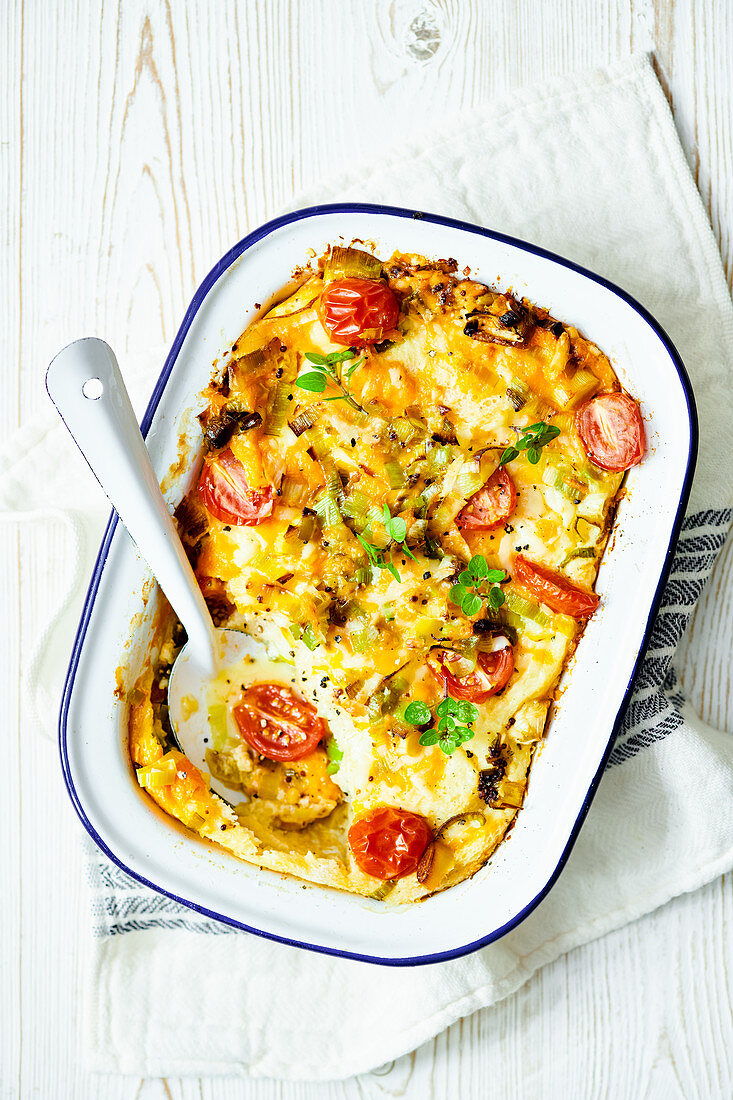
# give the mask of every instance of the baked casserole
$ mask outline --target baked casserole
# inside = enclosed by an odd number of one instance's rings
[[[626,470],[643,459],[646,438],[638,405],[621,387],[606,355],[572,326],[554,319],[545,309],[475,280],[455,262],[397,253],[384,262],[364,248],[335,246],[300,272],[296,288],[251,323],[220,363],[202,401],[203,464],[194,487],[175,510],[179,529],[214,621],[249,635],[248,656],[218,675],[209,692],[207,770],[199,769],[181,752],[168,720],[167,675],[186,636],[171,614],[162,620],[152,660],[130,695],[130,751],[140,784],[163,810],[203,837],[260,867],[392,903],[416,901],[474,875],[506,836],[526,798],[532,760],[542,743],[561,674],[600,600],[593,588]]]

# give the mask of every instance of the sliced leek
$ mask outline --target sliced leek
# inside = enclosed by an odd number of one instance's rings
[[[526,792],[526,780],[521,781],[511,781],[503,778],[497,785],[497,793],[496,798],[492,799],[490,803],[491,807],[495,809],[520,809],[523,804]]]
[[[310,542],[315,530],[315,515],[309,513],[303,515],[297,533],[301,542],[306,543]]]
[[[332,248],[330,255],[324,265],[324,282],[330,282],[337,279],[350,278],[358,278],[374,280],[381,278],[382,270],[381,261],[373,255],[362,250],[337,246]]]
[[[552,621],[552,616],[543,610],[538,602],[524,597],[507,587],[504,591],[505,597],[505,611],[517,616],[522,619],[531,621],[542,627],[548,626]]]
[[[283,504],[294,507],[303,504],[306,500],[310,491],[308,485],[302,482],[289,477],[285,477],[282,482],[280,499]]]
[[[297,371],[297,357],[289,351],[279,358],[281,376],[271,391],[264,423],[264,434],[273,437],[280,436],[285,425],[291,404],[289,399],[292,395],[292,387]]]
[[[343,515],[352,520],[352,527],[359,533],[363,533],[372,521],[381,519],[382,513],[365,494],[358,491],[353,491],[344,497],[340,507]]]
[[[520,411],[527,403],[531,396],[531,391],[528,385],[520,379],[513,379],[511,383],[507,386],[506,395],[512,406],[515,411]]]
[[[429,507],[431,503],[440,492],[440,488],[438,484],[434,482],[425,485],[419,497],[417,497],[413,503],[416,515],[422,519],[426,518]]]
[[[573,465],[561,454],[551,451],[545,451],[543,457],[542,482],[550,487],[556,489],[572,502],[578,504],[585,498],[590,488],[590,480],[583,470],[580,470]]]
[[[156,761],[137,770],[137,780],[144,789],[157,790],[170,785],[175,780],[177,773],[177,760],[172,754],[167,754]]]
[[[429,471],[436,472],[445,468],[451,460],[454,451],[450,445],[439,445],[431,449],[427,457],[426,465]]]
[[[405,483],[405,474],[400,464],[395,460],[390,460],[384,464],[384,470],[387,477],[388,483],[391,489],[399,489],[403,487]]]
[[[271,308],[266,315],[269,318],[275,318],[289,316],[309,307],[319,296],[323,288],[322,281],[316,275],[305,281],[292,295]]]
[[[300,437],[303,433],[314,426],[315,420],[311,409],[301,413],[290,422],[289,426],[291,430],[296,437]]]
[[[227,707],[223,704],[211,704],[208,709],[208,725],[211,736],[211,741],[213,749],[218,752],[223,751],[227,747],[229,740],[229,736],[227,722]]]
[[[583,546],[570,551],[561,564],[559,568],[563,568],[573,560],[585,558],[586,559],[592,559],[596,557],[596,551],[593,547]]]
[[[371,721],[375,721],[384,716],[393,713],[401,697],[409,687],[409,682],[404,677],[394,676],[373,695],[367,707],[368,714]]]
[[[337,499],[327,487],[319,493],[312,505],[313,509],[323,522],[324,526],[334,526],[342,522],[342,518]]]
[[[467,499],[474,495],[484,484],[485,480],[480,469],[480,464],[475,459],[464,464],[456,479],[455,485],[455,489],[458,494],[465,499]]]
[[[421,429],[412,421],[405,417],[401,417],[393,421],[392,427],[399,441],[406,446],[418,437],[421,433]]]
[[[580,404],[598,390],[600,383],[599,379],[589,370],[580,367],[570,378],[566,375],[557,381],[553,387],[553,396],[561,407],[569,410],[577,408]]]
[[[308,623],[303,630],[300,640],[304,643],[309,650],[314,651],[321,644],[315,634],[312,624]]]
[[[364,653],[379,639],[379,631],[373,624],[368,623],[350,632],[349,636],[352,647],[356,653]]]
[[[395,880],[388,880],[384,882],[367,897],[377,901],[383,901],[394,889],[397,884]]]
[[[257,349],[249,353],[243,355],[235,360],[237,371],[243,374],[254,373],[259,371],[265,366],[268,357],[266,349]]]

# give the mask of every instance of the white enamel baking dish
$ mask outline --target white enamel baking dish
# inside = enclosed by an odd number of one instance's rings
[[[531,772],[528,796],[510,838],[475,877],[422,903],[397,909],[257,869],[203,843],[156,811],[135,781],[126,750],[127,706],[115,694],[117,666],[126,667],[126,684],[133,684],[149,644],[156,599],[142,600],[151,580],[125,530],[112,517],[101,547],[74,646],[60,716],[60,749],[65,780],[77,812],[89,833],[110,858],[139,881],[221,921],[292,945],[388,965],[407,965],[455,958],[493,941],[518,924],[548,892],[567,859],[601,777],[656,612],[688,494],[696,453],[695,405],[684,368],[668,338],[646,311],[621,290],[575,265],[518,240],[463,223],[410,210],[351,204],[311,208],[279,218],[239,242],[213,269],[194,296],[148,406],[143,425],[154,466],[162,479],[177,460],[181,432],[189,443],[192,468],[199,450],[198,395],[210,377],[212,361],[228,349],[263,303],[291,279],[292,270],[333,243],[368,240],[383,258],[397,250],[458,259],[460,268],[469,263],[473,277],[525,296],[576,326],[608,354],[623,385],[641,401],[650,447],[644,462],[632,470],[596,587],[603,598],[563,679],[564,694]],[[173,508],[190,483],[191,472],[171,484],[166,496]]]

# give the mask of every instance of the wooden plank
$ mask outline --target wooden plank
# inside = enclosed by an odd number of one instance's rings
[[[66,340],[92,331],[106,336],[118,351],[140,408],[197,281],[230,244],[330,170],[399,142],[405,135],[522,85],[656,46],[659,68],[731,277],[733,273],[732,7],[712,0],[494,0],[374,0],[324,0],[315,14],[310,0],[267,0],[263,3],[59,0],[51,6],[15,0],[0,11],[0,37],[6,57],[0,111],[0,194],[5,212],[0,287],[12,310],[0,332],[4,385],[0,425],[6,429],[45,407],[37,371]],[[733,883],[730,876],[546,967],[513,997],[458,1024],[414,1054],[349,1082],[319,1085],[231,1079],[146,1081],[85,1074],[76,1051],[87,928],[75,821],[60,786],[54,748],[26,734],[11,750],[6,816],[18,841],[0,849],[0,875],[9,888],[0,943],[3,982],[0,1078],[5,1095],[116,1098],[304,1100],[400,1096],[411,1098],[510,1096],[722,1097],[731,1095],[731,918]],[[0,596],[10,617],[23,620],[0,665],[9,729],[18,723],[18,677],[44,613],[63,588],[48,562],[63,562],[68,548],[62,528],[45,535],[28,532],[0,545]],[[685,642],[685,685],[709,721],[733,730],[729,661],[733,638],[733,552],[728,546]],[[19,802],[29,773],[43,795]],[[19,728],[28,731],[31,715],[23,708]]]
[[[0,968],[2,991],[0,998],[0,1095],[12,1095],[19,1086],[22,1044],[28,1041],[28,1018],[24,1029],[21,978],[22,949],[21,930],[22,887],[19,838],[22,834],[20,740],[20,648],[18,631],[9,628],[0,661],[0,701],[7,770],[4,799],[4,840],[0,847],[0,881],[4,885],[2,914],[0,918]],[[5,435],[19,424],[20,324],[22,292],[19,276],[19,257],[22,246],[21,195],[23,186],[22,133],[23,42],[24,30],[20,0],[0,8],[0,209],[4,212],[0,225],[0,297],[6,307],[0,331],[0,377],[3,383],[0,404],[0,429]],[[0,524],[0,605],[6,625],[20,621],[19,545],[17,532]]]

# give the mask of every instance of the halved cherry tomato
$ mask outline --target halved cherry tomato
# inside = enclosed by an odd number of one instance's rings
[[[513,513],[516,507],[517,496],[514,483],[509,473],[504,467],[500,467],[491,476],[484,486],[472,496],[457,518],[457,527],[467,530],[489,530],[505,522]]]
[[[619,473],[641,462],[646,449],[645,429],[638,404],[626,394],[621,392],[612,392],[595,396],[581,406],[576,415],[576,426],[586,452],[593,463],[603,469]]]
[[[359,347],[382,340],[385,333],[395,328],[399,319],[399,304],[393,292],[381,282],[358,278],[346,278],[329,283],[320,298],[319,309],[320,318],[332,341],[338,344]]]
[[[286,685],[274,683],[256,683],[246,688],[240,701],[232,711],[244,740],[257,752],[269,759],[279,761],[299,760],[312,752],[326,734],[326,729],[315,708]]]
[[[509,645],[493,653],[479,653],[475,670],[467,675],[460,677],[450,671],[451,664],[460,660],[460,655],[454,651],[445,649],[434,649],[429,652],[427,659],[428,666],[433,674],[446,688],[449,695],[455,699],[481,704],[503,689],[514,671],[513,648]]]
[[[528,560],[523,555],[518,555],[515,560],[512,574],[515,581],[552,610],[577,618],[586,618],[593,614],[601,600],[597,594],[580,588],[563,575],[550,568]]]
[[[365,873],[381,880],[389,880],[405,876],[415,871],[424,852],[433,837],[432,831],[425,818],[415,813],[390,807],[383,807],[372,811],[352,824],[348,832],[348,841],[357,866]]]
[[[200,495],[209,513],[223,523],[238,526],[253,526],[259,524],[273,512],[273,489],[269,486],[262,490],[249,488],[243,466],[235,457],[230,448],[226,448],[204,464],[198,487]]]

